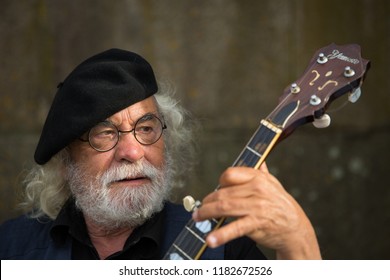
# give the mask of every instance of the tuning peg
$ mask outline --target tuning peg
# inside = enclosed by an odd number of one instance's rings
[[[345,66],[344,75],[344,76],[349,78],[350,77],[351,77],[355,75],[355,71],[349,66],[347,66],[346,68]]]
[[[193,211],[201,205],[201,202],[199,201],[195,201],[195,199],[191,196],[187,195],[189,196],[184,197],[183,200],[183,204],[186,211],[191,212]]]
[[[321,99],[316,95],[312,95],[310,99],[310,103],[312,106],[316,106],[320,104],[321,103]]]
[[[328,60],[328,58],[322,53],[320,53],[318,57],[317,62],[320,64],[325,64]]]
[[[329,115],[327,114],[325,114],[320,117],[315,119],[314,118],[313,125],[317,128],[325,128],[329,126],[331,122],[331,119]]]
[[[291,83],[290,91],[291,93],[296,94],[300,92],[300,87],[296,84],[298,83],[293,83],[292,85]]]
[[[352,103],[358,102],[356,101],[360,98],[361,94],[361,90],[359,86],[358,88],[357,88],[353,91],[349,93],[348,97],[348,101]]]

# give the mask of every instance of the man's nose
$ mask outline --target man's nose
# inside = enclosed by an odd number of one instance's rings
[[[143,158],[144,156],[144,149],[143,145],[138,142],[135,138],[134,134],[132,133],[124,133],[122,134],[121,134],[118,142],[116,147],[114,148],[116,149],[115,154],[115,158],[118,162],[119,161],[125,160],[131,162],[135,162]]]

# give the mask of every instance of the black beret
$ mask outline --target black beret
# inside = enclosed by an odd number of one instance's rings
[[[128,51],[117,49],[110,49],[89,58],[76,67],[59,86],[46,120],[34,156],[35,161],[39,164],[45,164],[53,156],[96,124],[101,121],[133,104],[145,99],[157,92],[157,85],[153,71],[149,63],[139,55]]]

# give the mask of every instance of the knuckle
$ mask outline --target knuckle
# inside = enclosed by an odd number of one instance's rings
[[[228,167],[224,172],[221,177],[221,181],[226,181],[228,182],[232,180],[236,176],[235,169],[234,167]]]
[[[257,213],[263,213],[263,210],[266,209],[268,208],[266,208],[267,206],[267,202],[265,200],[261,199],[257,199],[254,203],[256,210]]]
[[[225,190],[223,189],[219,189],[218,191],[213,194],[214,195],[214,199],[217,201],[224,200],[226,195],[225,194]]]
[[[256,179],[252,185],[251,185],[254,192],[257,193],[261,193],[264,189],[263,182],[261,180],[257,179],[257,181]]]
[[[222,212],[223,212],[223,213],[228,211],[231,207],[230,203],[226,200],[218,200],[217,205],[216,203],[216,207],[217,211]]]
[[[238,237],[240,237],[244,235],[245,233],[241,226],[238,225],[238,223],[235,223],[234,226],[233,231],[234,229],[234,235]]]

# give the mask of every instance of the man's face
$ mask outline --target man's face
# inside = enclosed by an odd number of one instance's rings
[[[87,171],[90,175],[95,176],[106,170],[111,166],[114,166],[126,162],[133,163],[146,158],[154,167],[162,167],[164,163],[164,147],[163,136],[157,142],[152,145],[142,145],[135,139],[133,133],[120,134],[120,140],[114,149],[106,152],[99,152],[90,147],[88,143],[79,141],[75,141],[70,147],[70,151],[71,159],[75,162],[81,162],[89,166]],[[132,105],[108,118],[109,121],[116,125],[119,130],[126,131],[133,129],[135,122],[143,116],[149,113],[158,114],[157,108],[154,97],[149,98]],[[128,186],[137,186],[143,183],[143,180],[130,180],[126,182],[119,182],[112,185],[118,187],[125,185]]]
[[[68,168],[68,178],[71,189],[78,205],[83,211],[86,216],[106,227],[113,228],[126,225],[135,226],[141,223],[150,216],[152,212],[160,210],[162,206],[162,202],[168,195],[167,171],[164,153],[164,139],[163,135],[156,143],[149,145],[142,145],[135,138],[133,133],[120,134],[118,143],[113,149],[106,152],[95,151],[87,142],[76,140],[69,147],[72,165]],[[158,114],[155,98],[151,97],[132,105],[108,118],[120,131],[128,131],[134,128],[135,123],[142,117],[148,114]]]

